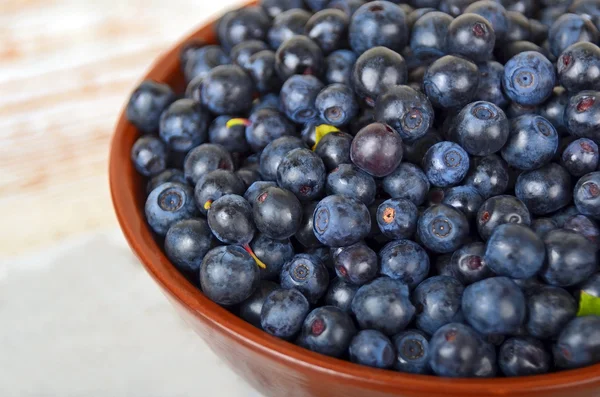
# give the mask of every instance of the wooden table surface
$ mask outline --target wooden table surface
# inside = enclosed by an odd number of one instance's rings
[[[109,194],[107,175],[108,148],[115,121],[129,94],[145,71],[159,54],[196,27],[240,0],[222,0],[217,3],[200,0],[1,0],[0,5],[0,161],[0,258],[39,250],[70,236],[116,226]]]

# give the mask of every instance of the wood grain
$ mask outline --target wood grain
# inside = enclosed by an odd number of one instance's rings
[[[5,0],[0,3],[0,210],[4,227],[0,227],[0,256],[8,256],[41,248],[68,236],[116,225],[108,190],[107,167],[109,141],[118,115],[129,94],[153,60],[189,31],[238,2],[234,0],[223,0],[216,4],[201,0],[137,0],[125,2],[118,0]]]

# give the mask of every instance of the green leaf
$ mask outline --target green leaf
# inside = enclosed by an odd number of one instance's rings
[[[600,298],[589,294],[583,291],[581,291],[580,295],[579,310],[577,314],[578,317],[592,315],[600,316]]]

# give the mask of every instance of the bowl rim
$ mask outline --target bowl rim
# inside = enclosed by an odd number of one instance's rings
[[[109,168],[109,182],[114,209],[120,226],[128,243],[147,271],[169,296],[212,327],[219,330],[255,352],[288,367],[302,367],[313,372],[337,378],[348,385],[390,393],[401,391],[429,393],[440,392],[450,395],[472,396],[518,394],[583,388],[592,384],[600,384],[600,364],[584,368],[528,377],[479,379],[463,378],[446,378],[429,375],[416,375],[361,366],[350,362],[318,354],[274,337],[246,322],[207,298],[181,274],[173,266],[158,245],[145,221],[143,210],[136,203],[136,185],[132,174],[136,172],[130,160],[131,145],[125,142],[125,134],[134,127],[126,120],[126,104],[122,110],[114,131],[110,149]],[[151,79],[161,82],[168,80],[174,70],[179,70],[179,51],[185,43],[201,38],[213,43],[215,38],[213,28],[216,21],[212,21],[192,33],[164,53],[150,67],[142,80]]]

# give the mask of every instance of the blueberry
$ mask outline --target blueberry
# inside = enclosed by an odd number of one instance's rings
[[[596,171],[585,175],[578,180],[575,186],[573,195],[574,197],[574,202],[579,213],[589,216],[596,219],[600,219],[600,172]]]
[[[571,186],[571,177],[565,169],[557,164],[552,163],[539,169],[531,171],[524,172],[518,177],[515,189],[515,194],[528,208],[532,214],[541,215],[545,215],[556,211],[566,206],[570,203],[572,198]]]
[[[585,90],[599,90],[600,88],[597,77],[600,72],[600,49],[597,45],[587,42],[577,42],[567,48],[559,57],[557,63],[558,77],[561,85],[569,91],[574,93]]]
[[[252,210],[250,205],[243,197],[233,194],[229,194],[221,197],[212,204],[208,212],[207,217],[210,228],[217,239],[226,244],[231,244],[244,246],[250,243],[255,233],[255,228],[252,219]]]
[[[131,150],[131,159],[137,171],[144,176],[154,176],[159,174],[167,168],[168,154],[167,149],[162,141],[156,137],[152,136],[142,136],[136,140]]]
[[[202,104],[212,112],[218,115],[229,114],[237,114],[246,112],[252,107],[252,96],[254,89],[254,85],[250,77],[238,65],[223,65],[213,68],[202,81],[201,95]]]
[[[195,147],[203,143],[207,140],[207,131],[209,120],[209,116],[199,103],[190,99],[181,99],[171,104],[163,113],[160,119],[160,124],[159,133],[162,140],[172,149],[177,151],[186,152]]]
[[[331,195],[320,201],[315,210],[314,214],[313,225],[315,234],[322,243],[332,247],[347,246],[358,242],[362,239],[367,236],[371,228],[371,218],[367,207],[362,203],[356,200],[342,196],[336,195]]]
[[[552,25],[548,33],[548,37],[551,53],[558,58],[569,46],[578,42],[589,42],[593,43],[597,42],[600,36],[598,30],[590,20],[581,15],[567,13],[559,17]]]
[[[555,229],[558,228],[563,228],[567,220],[568,220],[574,216],[581,214],[574,204],[570,206],[562,209],[558,211],[552,215],[552,219],[555,225]]]
[[[570,143],[563,152],[561,158],[562,164],[571,175],[579,177],[591,172],[595,171],[598,167],[600,156],[597,144],[592,140],[584,138],[580,138]]]
[[[353,67],[357,57],[355,53],[349,50],[337,50],[328,55],[325,59],[325,81],[329,84],[333,84],[337,83],[341,84],[350,85]]]
[[[508,100],[502,88],[502,80],[504,73],[504,66],[498,62],[494,61],[489,61],[479,64],[478,66],[480,74],[479,85],[475,97],[475,99],[492,103],[500,107],[504,107],[508,104]],[[497,4],[490,1],[488,3]]]
[[[414,307],[410,301],[408,287],[400,281],[391,279],[387,277],[380,277],[367,284],[359,288],[352,301],[352,310],[356,318],[361,329],[375,329],[387,335],[393,335],[405,329],[410,322],[415,312]]]
[[[269,237],[275,239],[283,239],[291,237],[299,230],[302,219],[302,206],[296,197],[288,190],[276,187],[266,187],[256,198],[252,203],[254,223],[259,231]]]
[[[276,181],[277,177],[277,169],[285,155],[293,149],[302,148],[306,148],[306,145],[299,138],[292,136],[283,136],[272,141],[265,147],[260,156],[260,172],[264,180],[272,181]]]
[[[251,110],[251,114],[259,110],[264,108],[268,108],[276,110],[279,110],[280,106],[280,101],[279,94],[273,93],[267,93],[261,97],[254,100],[252,109]]]
[[[282,83],[275,69],[276,60],[276,56],[274,52],[269,50],[263,50],[254,54],[250,57],[246,66],[244,69],[252,79],[257,91],[263,94],[279,91]]]
[[[207,173],[197,183],[194,190],[194,196],[196,204],[202,213],[206,214],[212,203],[221,197],[228,194],[242,195],[245,190],[245,186],[243,182],[236,174],[231,171],[218,169]]]
[[[164,246],[166,254],[170,261],[183,273],[188,276],[193,274],[195,278],[200,269],[202,259],[209,250],[214,244],[214,238],[206,220],[198,217],[193,219],[184,219],[173,224],[166,233]]]
[[[547,233],[558,228],[557,224],[555,222],[552,218],[536,218],[531,223],[531,228],[539,237],[543,239]]]
[[[268,333],[277,337],[288,340],[292,339],[300,332],[303,323],[310,310],[310,306],[307,300],[302,293],[295,289],[277,289],[269,294],[265,300],[262,307],[260,316],[262,329]]]
[[[233,63],[241,67],[246,70],[249,65],[249,61],[251,56],[261,51],[269,49],[264,41],[258,40],[248,40],[250,41],[245,41],[238,44],[231,49],[230,54]]]
[[[353,137],[349,134],[339,131],[326,134],[319,142],[313,151],[322,159],[327,170],[330,172],[342,164],[351,164],[350,155],[350,150]]]
[[[289,190],[295,194],[300,200],[304,201],[317,199],[321,196],[325,186],[326,180],[326,172],[324,164],[320,157],[308,149],[301,148],[292,150],[285,155],[277,169],[277,181],[279,186]]]
[[[148,181],[146,189],[147,194],[149,194],[157,187],[164,183],[171,182],[175,182],[183,184],[188,184],[184,174],[182,170],[173,168],[165,170],[158,174],[153,177]]]
[[[426,278],[429,272],[430,266],[429,257],[423,248],[415,242],[408,240],[398,240],[388,243],[379,253],[381,264],[381,274],[400,281],[405,284],[410,288],[414,288]]]
[[[565,122],[564,117],[565,109],[569,100],[568,94],[564,88],[560,87],[555,87],[552,94],[549,99],[545,102],[540,110],[539,114],[553,124],[557,131],[561,132],[565,130]]]
[[[448,277],[456,278],[453,268],[450,266],[451,264],[452,253],[448,254],[442,254],[437,256],[435,264],[435,268],[437,275],[450,276]]]
[[[509,136],[509,122],[503,110],[490,102],[476,101],[464,107],[454,120],[450,131],[450,135],[454,141],[461,145],[469,154],[477,156],[486,156],[500,151],[507,141]]]
[[[272,281],[262,280],[253,294],[247,299],[240,304],[239,313],[240,317],[251,324],[258,328],[262,328],[261,323],[261,314],[262,308],[267,297],[270,293],[278,289],[278,285]]]
[[[311,16],[309,12],[300,8],[295,8],[283,12],[276,16],[271,27],[268,32],[268,40],[272,49],[276,50],[286,41],[295,36],[304,34],[304,28]]]
[[[423,159],[423,169],[429,180],[432,185],[440,187],[447,187],[460,183],[467,173],[469,168],[469,157],[466,151],[460,146],[452,142],[444,141],[434,145],[428,150]]]
[[[595,297],[600,297],[600,273],[596,273],[587,279],[585,282],[581,284],[578,288],[580,292],[584,292]]]
[[[381,123],[372,123],[360,130],[352,142],[350,154],[351,159],[354,164],[364,171],[375,177],[384,177],[392,173],[399,165],[402,159],[403,151],[403,145],[402,140],[399,134],[389,126]]]
[[[396,352],[396,359],[394,363],[394,369],[403,372],[417,374],[427,374],[430,372],[429,361],[429,339],[422,332],[415,330],[406,330],[393,337],[393,341]]]
[[[362,5],[353,15],[350,22],[348,35],[351,48],[358,54],[362,54],[366,51],[375,47],[382,46],[386,47],[394,51],[400,51],[408,44],[409,34],[405,12],[398,6],[388,1],[375,1]]]
[[[508,28],[507,33],[505,37],[505,42],[511,42],[529,40],[531,36],[531,27],[529,19],[525,16],[518,12],[511,10],[507,10],[508,22]]]
[[[415,21],[412,27],[412,32],[410,42],[410,47],[416,57],[425,61],[434,60],[446,54],[446,38],[448,34],[448,28],[453,20],[451,16],[443,12],[433,11],[425,14]]]
[[[389,238],[394,239],[407,239],[412,237],[416,231],[418,216],[418,209],[414,203],[406,199],[388,199],[378,206],[376,217],[378,226],[382,233]]]
[[[385,192],[394,198],[406,199],[411,201],[418,206],[424,202],[430,187],[429,181],[421,169],[413,164],[407,163],[402,163],[394,172],[383,179],[383,188]]]
[[[315,202],[310,202],[304,203],[303,208],[302,222],[299,229],[294,236],[297,241],[303,246],[307,248],[314,248],[322,246],[321,242],[317,238],[314,232],[313,223],[313,214],[318,202],[314,201]]]
[[[469,220],[472,220],[476,215],[484,200],[478,191],[473,186],[457,186],[451,188],[446,191],[442,203],[459,210],[465,214]]]
[[[439,0],[437,6],[440,11],[447,13],[455,17],[461,15],[470,4],[473,3],[473,0]]]
[[[446,39],[446,52],[452,54],[460,55],[477,62],[482,62],[490,59],[496,42],[496,34],[490,22],[480,15],[470,13],[466,13],[459,16],[452,21],[448,27]]]
[[[252,258],[242,247],[236,246],[220,246],[209,251],[204,258],[201,266],[199,275],[202,291],[208,298],[217,303],[223,305],[233,305],[241,303],[251,296],[258,287],[260,280],[258,268],[255,262]]]
[[[558,135],[553,125],[547,120],[540,116],[532,115],[523,115],[511,121],[509,140],[500,153],[509,166],[522,170],[532,170],[540,167],[550,162],[557,150],[559,141]]]
[[[468,6],[464,11],[466,13],[471,13],[479,15],[486,19],[490,23],[492,28],[495,33],[498,42],[502,41],[507,33],[509,26],[508,14],[503,5],[491,0],[484,0],[480,1],[477,1]]]
[[[302,331],[298,341],[299,345],[316,352],[333,357],[340,357],[346,353],[352,340],[356,334],[356,328],[350,316],[335,306],[324,306],[315,309],[307,316],[302,327]]]
[[[506,277],[492,277],[472,284],[465,288],[463,295],[461,308],[467,322],[482,334],[505,334],[516,333],[524,322],[526,314],[526,307],[525,296],[519,287],[510,279]]]
[[[324,69],[324,59],[322,51],[316,43],[308,37],[300,35],[296,35],[291,37],[280,45],[276,53],[276,69],[281,79],[286,80],[292,76],[297,74],[302,75],[309,75],[320,76]]]
[[[244,194],[244,198],[252,205],[260,194],[268,187],[275,187],[277,186],[275,182],[267,181],[257,181],[248,188]]]
[[[422,137],[411,142],[405,142],[404,149],[403,160],[410,163],[416,164],[420,164],[422,159],[429,148],[435,144],[440,142],[443,140],[436,130],[432,128],[427,132]]]
[[[289,136],[296,135],[296,130],[294,124],[289,121],[283,114],[276,110],[272,109],[261,109],[251,114],[249,121],[249,125],[246,129],[246,139],[253,150],[258,152],[263,149],[274,140],[283,136]]]
[[[541,278],[549,285],[567,287],[575,285],[584,281],[598,270],[597,265],[597,257],[595,245],[590,244],[588,240],[582,235],[571,230],[558,229],[548,233],[544,239],[546,246],[547,257],[545,265],[540,274]]]
[[[322,120],[326,123],[338,127],[346,124],[356,117],[360,108],[354,97],[353,90],[347,85],[336,83],[326,87],[320,92],[316,98],[315,103],[316,108],[319,113]]]
[[[586,316],[573,319],[562,331],[556,344],[553,349],[554,361],[557,367],[567,369],[584,367],[600,362],[600,316]]]
[[[208,138],[210,143],[220,145],[230,152],[246,152],[249,150],[249,146],[246,140],[245,134],[246,134],[244,125],[233,125],[229,127],[227,125],[228,121],[233,117],[227,115],[215,117],[208,130]]]
[[[553,64],[543,55],[534,51],[525,51],[516,55],[507,62],[504,70],[503,85],[505,92],[510,99],[519,104],[524,105],[539,105],[549,98],[554,87],[556,78]]]
[[[425,93],[433,105],[442,108],[450,108],[463,106],[471,102],[474,98],[477,92],[479,81],[479,71],[476,64],[466,59],[451,55],[447,55],[435,61],[427,70],[425,74],[423,84]]]
[[[526,226],[518,224],[509,223],[501,225],[495,228],[491,236],[487,242],[484,260],[487,266],[498,275],[519,279],[533,277],[541,268],[544,262],[545,256],[545,247],[542,239],[535,234],[531,229]]]
[[[222,17],[217,26],[217,32],[218,40],[225,49],[230,49],[240,43],[255,39],[258,40],[263,40],[267,37],[267,33],[270,27],[271,23],[270,19],[262,7],[258,6],[247,6],[226,14]]]
[[[510,377],[543,374],[549,371],[551,363],[551,359],[550,355],[546,350],[542,342],[534,338],[528,337],[515,337],[507,340],[503,343],[500,349],[498,359],[500,368],[503,374]]]
[[[585,215],[577,215],[570,218],[566,221],[564,225],[564,229],[568,230],[572,230],[583,235],[585,237],[593,244],[597,247],[599,246],[600,229],[596,223]]]
[[[419,329],[429,334],[433,334],[441,327],[449,323],[462,321],[461,302],[464,287],[459,281],[452,277],[442,275],[432,277],[425,280],[415,288],[412,298],[414,304],[416,308],[416,324]]]
[[[132,94],[127,105],[126,114],[127,120],[133,124],[141,133],[150,133],[158,131],[160,118],[163,111],[167,109],[171,103],[175,101],[176,97],[173,91],[168,85],[149,80],[146,80],[137,87]]]
[[[388,48],[379,46],[371,48],[362,53],[356,61],[354,65],[351,79],[356,95],[368,106],[373,108],[379,95],[383,93],[392,86],[405,84],[407,80],[407,67],[404,58],[398,53]],[[365,6],[378,7],[372,3]]]
[[[169,182],[160,185],[151,192],[146,201],[145,207],[145,211],[147,222],[155,233],[164,236],[172,225],[178,221],[195,217],[198,213],[193,197],[193,192],[192,188],[186,185],[178,183]]]
[[[284,82],[280,95],[281,105],[284,112],[289,119],[297,123],[307,123],[317,117],[317,111],[315,105],[315,101],[318,94],[323,89],[323,84],[315,77],[311,75],[294,75]]]
[[[271,18],[275,18],[279,15],[286,11],[294,9],[304,9],[304,4],[303,0],[261,0],[260,5]]]
[[[327,177],[326,188],[327,194],[333,194],[340,195],[355,199],[362,202],[366,205],[370,204],[374,201],[376,192],[376,184],[374,179],[368,174],[362,171],[355,166],[350,164],[342,164],[335,168]]]
[[[434,112],[430,102],[424,94],[409,87],[400,85],[401,86],[392,87],[383,94],[378,97],[375,106],[375,112],[374,117],[378,122],[389,125],[397,132],[403,140],[414,141],[424,136],[432,126],[435,118]]]
[[[465,242],[466,238],[469,234],[469,224],[465,215],[452,207],[441,204],[432,206],[425,210],[419,219],[417,229],[418,236],[420,240],[426,248],[437,253],[448,253],[456,250]]]
[[[328,4],[328,8],[338,9],[343,11],[350,17],[364,4],[366,3],[366,0],[331,0]]]
[[[394,346],[388,337],[376,330],[364,330],[359,332],[353,339],[349,347],[349,355],[352,362],[367,366],[378,368],[391,368],[395,361],[395,355]]]
[[[477,215],[477,225],[479,234],[483,240],[488,240],[495,228],[503,224],[512,223],[523,224],[527,226],[531,225],[531,216],[525,204],[515,197],[508,195],[501,195],[488,198],[480,208]]]
[[[219,45],[203,45],[199,46],[195,45],[188,45],[182,54],[185,54],[181,61],[182,68],[186,81],[189,82],[188,90],[191,91],[191,87],[195,85],[191,82],[200,83],[212,69],[221,65],[230,64],[231,60]]]
[[[569,12],[585,16],[585,17],[590,19],[596,27],[600,26],[600,5],[597,1],[593,0],[576,0],[571,3],[568,9]]]
[[[536,52],[541,54],[550,60],[554,61],[553,57],[549,53],[545,48],[539,46],[531,41],[522,40],[520,41],[514,41],[503,45],[502,49],[497,51],[497,58],[501,61],[505,63],[517,55],[524,52]]]
[[[344,47],[347,37],[348,26],[350,21],[349,16],[344,12],[340,10],[328,8],[314,14],[305,25],[305,34],[317,43],[324,53],[326,54]]]
[[[557,337],[561,331],[576,315],[578,308],[577,303],[571,294],[559,287],[543,286],[537,288],[529,295],[527,300],[528,318],[525,324],[527,332],[532,336],[542,339],[551,339]]]
[[[291,260],[294,256],[294,249],[289,239],[273,239],[261,233],[256,235],[250,244],[251,249],[266,267],[265,269],[260,268],[261,279],[274,280],[278,280],[282,269],[285,263]]]
[[[316,303],[326,292],[329,284],[329,277],[327,269],[320,259],[314,256],[306,254],[298,254],[284,264],[280,274],[281,286],[284,288],[294,288],[301,292],[308,300],[312,304]]]
[[[438,329],[433,335],[429,342],[429,363],[432,370],[436,375],[446,377],[475,377],[475,372],[479,369],[477,365],[483,342],[477,332],[467,325],[459,323],[449,323]]]
[[[317,12],[327,8],[327,6],[330,0],[305,0],[306,5],[314,12]]]
[[[600,91],[582,91],[568,98],[570,99],[565,109],[564,118],[565,125],[571,135],[593,139],[596,143],[600,142],[600,134],[598,133],[600,126]]]
[[[473,283],[493,276],[494,274],[484,259],[485,251],[485,245],[480,242],[472,242],[465,245],[453,253],[448,266],[448,269],[451,275],[460,281],[463,285],[468,285]]]

